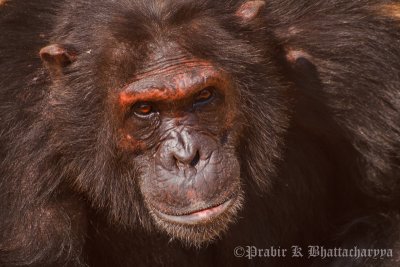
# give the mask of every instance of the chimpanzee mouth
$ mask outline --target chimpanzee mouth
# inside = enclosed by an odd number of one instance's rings
[[[232,206],[236,197],[234,197],[229,199],[221,204],[192,212],[187,214],[179,215],[171,215],[158,211],[156,211],[160,218],[175,223],[184,224],[188,224],[193,225],[207,222],[217,217],[222,214]]]

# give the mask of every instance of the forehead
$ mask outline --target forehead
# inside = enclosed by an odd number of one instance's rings
[[[76,0],[61,7],[61,15],[54,32],[55,41],[61,43],[74,43],[80,48],[85,49],[89,46],[95,50],[105,45],[120,42],[142,49],[141,45],[160,47],[165,45],[165,41],[174,41],[181,44],[185,42],[194,44],[188,47],[201,50],[201,46],[194,47],[198,44],[202,43],[200,39],[205,36],[212,40],[223,40],[224,29],[231,27],[236,7],[235,0],[223,1],[203,0],[99,0],[95,2],[88,0]]]
[[[138,34],[168,27],[184,25],[195,21],[199,22],[207,18],[214,17],[218,17],[230,11],[234,5],[232,0],[228,1],[192,0],[100,0],[96,1],[84,0],[79,0],[73,4],[68,4],[62,8],[68,16],[75,17],[80,23],[92,25],[107,26],[111,27],[117,24],[123,24],[128,25],[136,30]],[[85,21],[82,17],[86,18]]]
[[[136,43],[136,47],[145,42],[150,46],[157,46],[162,41],[170,40],[183,41],[183,39],[190,39],[193,34],[200,35],[204,33],[208,35],[213,35],[213,32],[217,32],[223,18],[232,14],[229,8],[233,6],[232,1],[228,1],[229,5],[224,1],[192,0],[120,0],[116,1],[108,0],[99,0],[95,2],[86,0],[78,0],[78,2],[61,8],[64,13],[62,17],[63,20],[55,30],[63,36],[71,37],[75,40],[83,40],[90,38],[92,43],[96,43],[96,39],[105,39]]]
[[[145,4],[139,4],[135,1],[132,2],[136,4],[127,9],[119,9],[110,17],[107,25],[109,30],[113,31],[115,35],[136,41],[144,39],[166,39],[175,37],[184,38],[188,38],[190,33],[198,33],[203,32],[210,28],[218,27],[218,18],[222,17],[216,5],[205,4],[209,2],[199,2],[201,3],[190,1],[158,1],[154,0]]]
[[[93,37],[99,40],[90,43],[102,44],[110,47],[100,47],[100,49],[111,49],[114,53],[121,54],[122,58],[132,55],[137,63],[142,60],[160,61],[164,58],[190,57],[195,53],[199,54],[218,46],[212,46],[212,40],[221,40],[229,33],[225,31],[223,19],[231,14],[227,8],[221,8],[223,2],[217,4],[211,1],[174,1],[166,0],[132,1],[124,0],[100,5],[94,16],[100,16],[96,31],[102,33]],[[205,42],[206,38],[211,40]]]

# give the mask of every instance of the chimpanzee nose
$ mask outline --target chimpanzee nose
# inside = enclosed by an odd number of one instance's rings
[[[188,166],[195,167],[199,161],[200,157],[199,151],[198,149],[198,145],[196,141],[186,130],[182,132],[176,132],[173,141],[173,146],[171,147],[170,156],[175,160],[175,164],[179,167],[186,167]]]
[[[192,135],[186,130],[180,131],[175,131],[171,133],[166,141],[162,145],[160,153],[160,158],[162,165],[168,169],[171,169],[175,167],[181,168],[195,167],[199,163],[201,154],[200,148],[200,144],[196,137]]]

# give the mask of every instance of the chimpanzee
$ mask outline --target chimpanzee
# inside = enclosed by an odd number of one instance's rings
[[[0,266],[398,266],[400,241],[400,2],[396,0],[315,0],[305,1],[283,0],[72,0],[0,0]]]

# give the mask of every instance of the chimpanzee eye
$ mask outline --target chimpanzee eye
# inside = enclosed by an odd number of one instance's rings
[[[215,88],[213,87],[207,87],[198,93],[195,98],[194,103],[196,105],[200,104],[205,104],[209,102],[213,99],[214,95]]]
[[[138,116],[141,117],[149,116],[150,115],[154,112],[154,108],[152,104],[147,102],[138,102],[140,103],[136,103],[133,107],[133,113]]]

